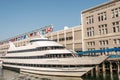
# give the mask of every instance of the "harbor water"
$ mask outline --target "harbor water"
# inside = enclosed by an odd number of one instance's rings
[[[64,77],[50,76],[39,75],[31,74],[20,74],[20,73],[8,70],[0,69],[0,80],[120,80],[120,75],[115,73],[113,74],[106,73],[104,74],[105,73],[100,73],[96,75],[95,73],[92,75],[88,75],[90,74],[86,75],[85,75],[81,77]]]

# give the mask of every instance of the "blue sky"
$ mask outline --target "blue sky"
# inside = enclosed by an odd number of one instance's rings
[[[64,26],[66,26],[71,27],[76,26],[81,24],[81,17],[80,15],[81,11],[105,2],[110,1],[108,0],[0,0],[0,40],[3,40],[8,38],[13,37],[19,34],[25,33],[39,28],[45,26],[52,24],[53,24],[54,28],[54,31],[60,30],[64,28]]]

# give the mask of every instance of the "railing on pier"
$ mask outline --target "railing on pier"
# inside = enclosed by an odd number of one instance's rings
[[[108,55],[110,59],[111,58],[120,58],[120,48],[106,48],[108,49],[96,50],[91,50],[79,52],[76,52],[80,55],[88,55],[92,56],[101,55]]]

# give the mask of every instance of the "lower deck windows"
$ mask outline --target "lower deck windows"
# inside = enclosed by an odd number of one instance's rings
[[[27,64],[19,63],[15,63],[3,62],[3,64],[13,65],[18,66],[24,66],[31,67],[35,67],[48,68],[74,68],[77,67],[75,68],[80,67],[93,67],[95,65],[59,65],[55,64],[57,65],[47,64]]]

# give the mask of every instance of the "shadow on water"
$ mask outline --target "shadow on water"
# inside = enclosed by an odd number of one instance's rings
[[[114,74],[106,73],[95,73],[92,75],[88,74],[81,77],[83,78],[77,77],[78,78],[74,77],[64,77],[50,76],[37,75],[33,74],[35,75],[31,74],[20,74],[16,72],[8,70],[0,69],[0,80],[120,80],[120,74],[112,73]]]
[[[109,72],[105,73],[95,73],[92,75],[88,75],[90,74],[82,76],[82,79],[85,80],[120,80],[120,74],[114,73],[110,74]]]

